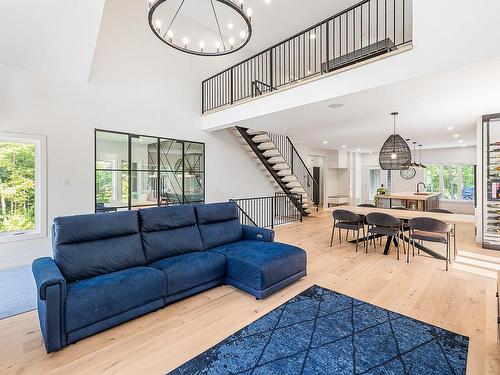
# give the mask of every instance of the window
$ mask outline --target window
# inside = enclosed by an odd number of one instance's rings
[[[205,203],[205,147],[203,143],[115,132],[96,130],[95,138],[96,146],[95,152],[96,180],[96,212],[105,212],[163,205],[198,203]]]
[[[426,181],[425,181],[428,191],[442,191],[444,199],[453,200],[474,200],[475,190],[475,166],[470,164],[447,164],[445,165],[428,165],[426,171]]]
[[[45,163],[45,138],[41,136],[30,136],[12,133],[0,133],[0,242],[41,237],[46,235]]]

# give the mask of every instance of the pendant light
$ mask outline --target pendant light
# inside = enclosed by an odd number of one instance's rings
[[[411,162],[411,152],[405,140],[400,135],[396,133],[396,117],[398,116],[398,112],[392,112],[390,116],[393,116],[393,134],[386,140],[379,153],[379,163],[382,170],[400,170],[408,168]]]
[[[420,165],[419,163],[420,168],[425,169],[427,168],[427,166],[422,164],[422,146],[424,145],[420,144],[419,143],[420,151]]]

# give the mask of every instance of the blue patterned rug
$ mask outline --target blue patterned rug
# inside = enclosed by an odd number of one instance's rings
[[[249,374],[261,375],[276,374],[413,374],[426,375],[465,374],[469,339],[464,336],[448,331],[317,286],[313,286],[200,355],[174,370],[169,374]]]

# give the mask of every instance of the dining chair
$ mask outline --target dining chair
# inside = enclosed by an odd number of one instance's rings
[[[401,224],[400,220],[388,214],[384,213],[375,212],[373,213],[369,213],[366,217],[368,225],[368,237],[372,234],[373,236],[377,235],[381,235],[383,237],[396,238],[397,256],[398,261],[400,256],[399,253],[400,251],[399,244],[401,232]],[[369,237],[366,241],[365,251],[368,252],[369,242]],[[376,242],[374,237],[373,238],[374,248],[376,248]]]
[[[413,248],[413,257],[414,255],[414,248],[415,240],[426,241],[436,243],[440,243],[446,245],[446,271],[448,271],[448,264],[450,260],[450,245],[451,231],[452,229],[450,225],[440,220],[426,217],[412,218],[408,224],[410,228],[410,242]],[[410,260],[409,251],[407,252],[407,263]]]
[[[454,259],[456,259],[457,252],[456,243],[456,224],[453,224],[452,230],[451,232],[451,236],[453,240],[453,249]],[[455,213],[449,210],[438,208],[434,208],[436,209],[431,209],[427,211],[430,212],[437,213],[450,214],[455,214]]]
[[[364,219],[359,215],[347,210],[336,210],[332,212],[333,220],[333,225],[331,237],[330,247],[332,248],[335,229],[338,228],[339,232],[339,243],[343,242],[342,241],[341,234],[341,230],[343,229],[347,230],[346,241],[350,230],[357,232],[356,243],[356,251],[358,250],[359,240],[359,235],[361,228],[363,233],[363,237],[365,237],[365,232]]]
[[[403,235],[405,232],[409,232],[410,228],[408,226],[408,219],[400,219],[401,221],[401,230]],[[398,210],[409,211],[409,209],[407,207],[403,206],[393,206],[395,207],[391,207],[391,209]],[[403,241],[403,250],[406,255],[406,250],[405,241]]]

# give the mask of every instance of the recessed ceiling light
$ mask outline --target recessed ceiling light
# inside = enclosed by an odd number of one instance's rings
[[[324,144],[328,144],[328,141],[324,140],[323,143]]]
[[[450,131],[454,129],[454,127],[452,126],[450,126],[446,128],[448,129],[446,130]]]
[[[271,2],[271,0],[265,0],[266,5],[267,4],[270,4]]]
[[[457,134],[454,134],[453,137],[455,138],[457,138],[461,135]]]
[[[465,142],[462,140],[457,141],[460,143],[461,143]]]
[[[336,108],[340,108],[344,106],[342,103],[335,103],[331,104],[327,107],[335,109]]]
[[[370,149],[369,154],[373,154],[373,151],[371,150]]]
[[[466,147],[467,145],[466,144],[462,144],[462,147]]]
[[[360,148],[357,148],[357,152],[360,152],[361,151]]]
[[[227,26],[228,29],[231,30],[234,28],[234,24],[232,23],[228,23]]]
[[[344,145],[340,146],[344,149],[346,148],[346,145]]]

